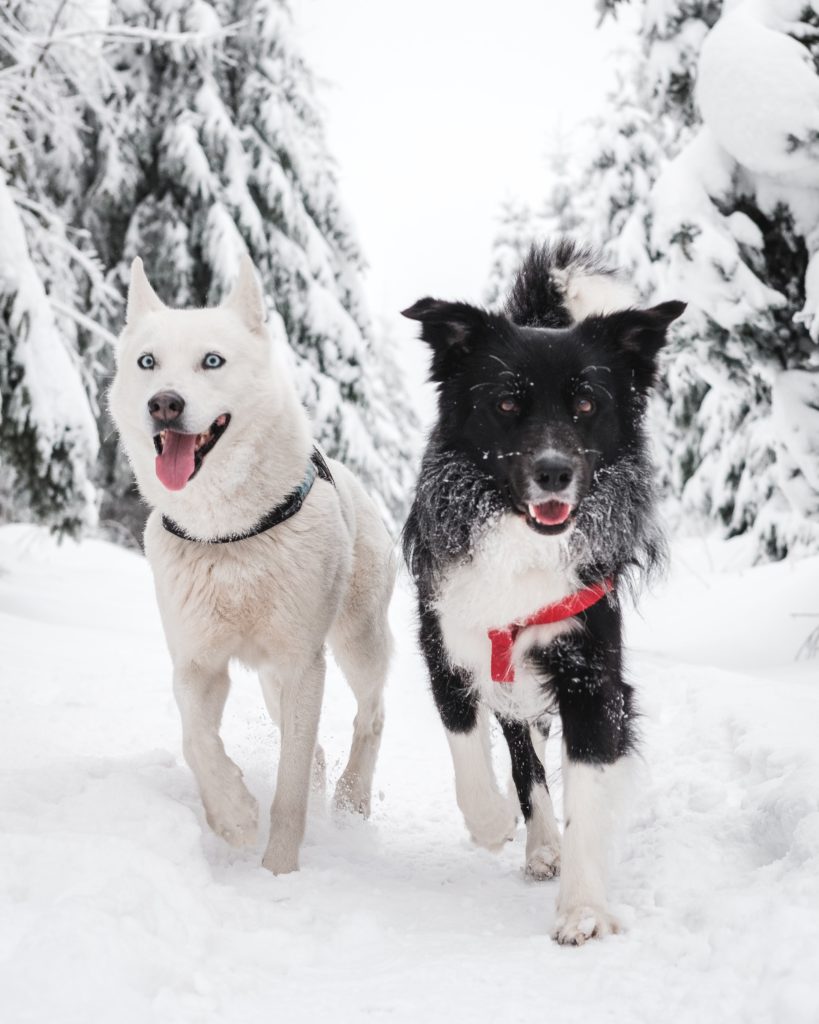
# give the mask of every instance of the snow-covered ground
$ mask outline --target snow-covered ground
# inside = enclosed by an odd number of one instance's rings
[[[799,646],[818,621],[793,614],[819,611],[819,558],[739,571],[737,547],[693,541],[677,544],[671,582],[642,601],[645,618],[630,617],[631,667],[644,714],[644,772],[613,875],[612,896],[628,929],[622,935],[578,949],[558,947],[549,940],[557,882],[531,883],[522,876],[523,833],[497,857],[471,847],[457,813],[446,745],[414,646],[410,597],[401,587],[392,610],[399,647],[388,692],[388,716],[371,821],[338,820],[316,800],[298,874],[276,879],[259,867],[261,848],[238,854],[208,833],[191,776],[183,763],[170,675],[147,566],[139,556],[99,542],[57,547],[41,531],[14,526],[0,529],[0,962],[0,1013],[5,1022],[116,1022],[396,1021],[715,1022],[814,1024],[819,1018],[819,744],[819,660],[794,660]],[[263,803],[271,797],[278,744],[252,678],[238,671],[225,723],[226,744]],[[333,776],[339,772],[349,739],[353,703],[333,670],[321,732]],[[552,743],[552,776],[559,791],[558,751]]]

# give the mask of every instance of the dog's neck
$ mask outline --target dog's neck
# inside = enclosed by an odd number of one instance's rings
[[[138,473],[140,488],[152,507],[178,524],[192,537],[203,539],[248,532],[304,480],[313,446],[308,417],[294,393],[288,387],[276,403],[275,418],[265,417],[249,428],[245,427],[240,439],[230,437],[230,426],[215,449],[210,453],[200,473],[181,491],[171,492],[162,487],[152,471]]]

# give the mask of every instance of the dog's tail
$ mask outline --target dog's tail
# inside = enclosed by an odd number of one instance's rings
[[[598,315],[632,307],[636,301],[636,294],[599,252],[588,246],[583,246],[565,236],[553,242],[531,248],[515,278],[503,311],[514,322],[522,326],[543,327],[564,327],[592,315]]]

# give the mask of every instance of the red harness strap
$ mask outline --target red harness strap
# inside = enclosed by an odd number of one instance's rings
[[[504,628],[488,630],[488,634],[491,644],[491,676],[493,681],[500,683],[512,683],[515,677],[512,654],[514,644],[521,631],[531,626],[550,624],[576,616],[596,603],[613,590],[613,580],[608,579],[570,595],[563,599],[545,607],[524,620],[515,622]]]

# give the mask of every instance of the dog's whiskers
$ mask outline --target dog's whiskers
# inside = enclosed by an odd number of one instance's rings
[[[495,354],[490,354],[489,358],[499,363],[504,369],[506,375],[512,376],[516,376],[507,363]]]

